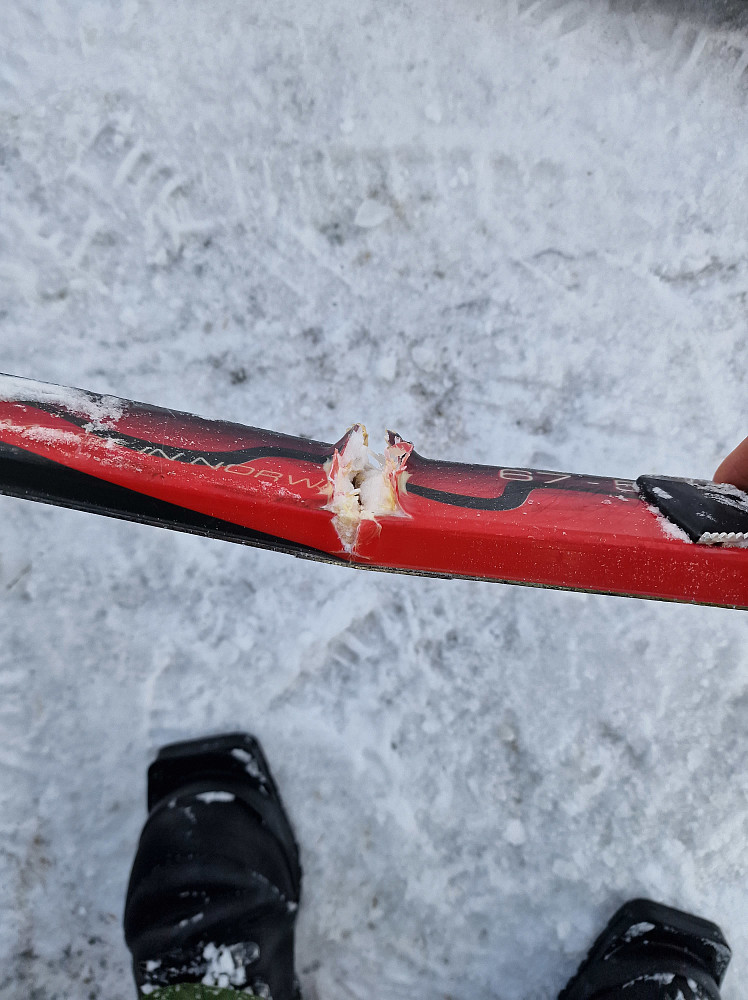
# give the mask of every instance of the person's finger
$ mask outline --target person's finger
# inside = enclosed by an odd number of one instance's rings
[[[720,483],[728,483],[748,492],[748,436],[724,459],[717,469],[714,475],[714,481]]]

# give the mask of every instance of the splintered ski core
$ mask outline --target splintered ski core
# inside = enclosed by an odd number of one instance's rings
[[[376,453],[368,445],[368,434],[364,425],[356,423],[345,436],[342,449],[336,448],[332,459],[326,465],[331,500],[326,507],[334,513],[333,523],[346,552],[355,551],[361,524],[366,521],[377,523],[381,517],[402,514],[398,493],[407,476],[405,467],[413,446],[391,431],[387,431],[387,442],[383,454]]]

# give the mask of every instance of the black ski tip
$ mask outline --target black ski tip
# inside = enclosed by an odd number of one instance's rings
[[[663,974],[674,973],[681,974],[704,987],[705,995],[716,996],[731,957],[731,951],[719,927],[708,920],[645,898],[637,898],[627,902],[615,913],[597,939],[575,974],[559,996],[558,1000],[581,1000],[594,997],[617,986],[621,988],[639,978],[643,980]]]
[[[684,531],[692,541],[709,544],[726,545],[748,544],[748,495],[732,486],[699,480],[682,479],[670,477],[640,476],[636,482],[642,497]]]

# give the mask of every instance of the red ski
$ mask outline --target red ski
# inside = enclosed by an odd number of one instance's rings
[[[733,487],[685,479],[642,477],[635,481],[519,468],[490,467],[425,459],[406,441],[391,431],[381,455],[369,448],[365,428],[356,424],[334,445],[10,376],[0,376],[0,492],[7,494],[363,568],[476,579],[735,607],[748,609],[748,495]]]

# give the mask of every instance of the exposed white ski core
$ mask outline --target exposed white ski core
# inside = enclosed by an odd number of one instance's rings
[[[354,551],[362,521],[377,523],[380,518],[401,512],[398,497],[398,492],[406,475],[405,464],[413,446],[392,432],[387,432],[387,443],[383,453],[374,452],[369,446],[367,430],[363,424],[355,424],[348,432],[342,452],[337,450],[327,469],[331,497],[327,508],[335,512],[333,522],[345,550],[349,552]]]

